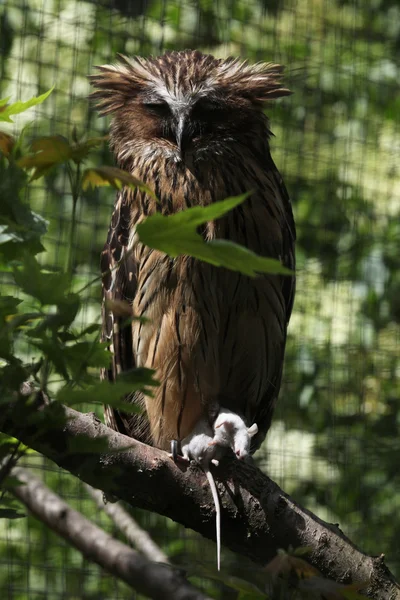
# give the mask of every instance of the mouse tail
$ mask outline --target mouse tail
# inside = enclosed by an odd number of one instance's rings
[[[216,514],[216,533],[217,555],[217,568],[220,572],[221,552],[221,516],[220,503],[217,489],[214,478],[208,467],[205,471],[205,473],[207,478],[210,486],[214,502]]]

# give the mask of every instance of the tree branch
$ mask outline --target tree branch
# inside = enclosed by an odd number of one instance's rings
[[[159,546],[153,540],[150,536],[135,520],[125,509],[120,502],[112,503],[109,502],[105,503],[103,493],[99,490],[85,483],[86,490],[94,500],[99,508],[105,512],[113,522],[118,529],[124,534],[129,543],[150,560],[163,563],[169,563],[169,559]]]
[[[12,475],[18,478],[22,485],[13,486],[12,492],[35,516],[76,548],[88,559],[95,562],[111,574],[122,580],[134,589],[156,600],[211,600],[191,585],[175,570],[169,566],[150,561],[126,545],[115,539],[93,524],[81,514],[70,507],[62,499],[47,488],[44,483],[34,476],[27,470],[16,466],[12,471]]]
[[[48,422],[54,423],[52,429],[39,434],[36,426],[24,425],[27,421],[21,417],[21,407],[18,403],[9,409],[0,428],[46,456],[87,483],[124,500],[132,506],[146,509],[166,516],[194,530],[211,539],[215,539],[215,517],[212,499],[206,478],[200,470],[192,467],[183,473],[163,451],[150,447],[107,428],[92,414],[84,414],[62,406],[67,421],[57,425],[55,418],[47,413],[62,410],[55,402],[43,411]],[[384,557],[371,557],[357,549],[337,526],[326,523],[296,503],[255,466],[227,457],[214,472],[221,497],[222,521],[222,541],[224,545],[262,564],[269,562],[280,548],[307,546],[313,550],[307,558],[326,577],[342,583],[370,581],[367,596],[379,600],[400,600],[400,587],[384,563]],[[106,441],[108,450],[104,453],[73,452],[74,446],[82,435]]]

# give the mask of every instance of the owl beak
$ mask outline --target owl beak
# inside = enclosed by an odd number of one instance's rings
[[[179,116],[176,127],[176,141],[182,160],[184,157],[186,151],[191,140],[191,135],[189,122],[188,118],[189,117],[185,114]]]

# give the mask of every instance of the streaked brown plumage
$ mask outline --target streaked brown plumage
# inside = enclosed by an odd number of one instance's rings
[[[252,451],[258,448],[269,427],[281,381],[287,327],[293,303],[294,277],[263,275],[252,279],[224,269],[216,268],[186,256],[173,259],[142,245],[135,234],[135,225],[156,210],[168,215],[194,205],[203,206],[252,189],[251,197],[221,220],[207,224],[201,231],[205,239],[224,238],[237,242],[264,256],[277,258],[293,270],[295,230],[289,198],[282,179],[271,158],[268,140],[271,134],[263,108],[265,101],[290,93],[281,84],[282,67],[271,64],[249,65],[236,59],[219,59],[193,51],[168,53],[158,58],[121,58],[119,65],[99,67],[99,73],[91,78],[100,114],[112,113],[111,146],[120,167],[127,170],[155,191],[159,204],[144,192],[125,189],[118,193],[101,265],[104,273],[125,255],[120,267],[103,278],[104,297],[131,301],[135,315],[145,316],[149,321],[120,329],[122,319],[104,313],[104,334],[114,349],[113,365],[106,375],[113,381],[118,373],[140,365],[155,369],[161,384],[153,398],[134,398],[146,406],[147,415],[129,417],[109,408],[106,412],[107,424],[125,433],[167,450],[172,439],[182,439],[190,433],[203,414],[212,424],[221,405],[243,416],[247,424],[257,423],[259,431],[252,442]]]

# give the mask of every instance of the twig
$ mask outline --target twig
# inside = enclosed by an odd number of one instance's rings
[[[153,540],[150,536],[123,507],[120,502],[112,503],[104,503],[103,494],[100,490],[96,489],[86,483],[84,486],[88,492],[95,501],[98,507],[106,513],[117,527],[125,536],[129,543],[150,560],[168,564],[169,562],[167,555],[161,549]]]
[[[12,488],[12,493],[40,520],[65,539],[82,553],[88,559],[95,562],[108,572],[122,580],[134,589],[147,596],[156,600],[210,600],[182,577],[179,573],[169,566],[156,563],[149,560],[119,541],[114,539],[67,504],[27,470],[16,466],[11,472],[22,484]]]

